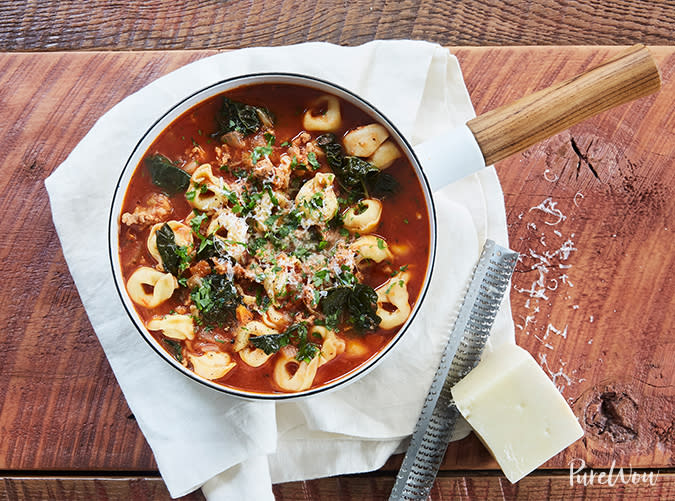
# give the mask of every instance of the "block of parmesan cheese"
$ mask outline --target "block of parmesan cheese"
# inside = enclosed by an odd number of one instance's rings
[[[570,407],[544,371],[527,351],[513,344],[506,344],[485,355],[479,364],[451,390],[458,409],[494,457],[510,482],[515,483],[552,457],[583,436],[583,431]]]

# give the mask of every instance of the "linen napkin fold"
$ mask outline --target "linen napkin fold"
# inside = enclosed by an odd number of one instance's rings
[[[108,258],[107,225],[110,204],[119,174],[140,136],[175,102],[207,85],[238,74],[273,71],[302,73],[329,80],[361,95],[388,116],[413,145],[469,120],[474,114],[456,58],[440,46],[420,41],[376,41],[357,47],[341,47],[320,42],[286,47],[241,49],[199,60],[159,79],[123,100],[102,117],[46,182],[54,220],[64,255],[90,320],[131,409],[156,458],[161,473],[172,496],[181,496],[201,486],[208,499],[273,499],[271,483],[372,470],[381,466],[393,452],[400,451],[414,428],[471,273],[486,237],[508,246],[502,192],[494,169],[485,169],[434,193],[438,226],[438,254],[429,291],[418,316],[388,358],[367,375],[347,387],[296,402],[248,402],[224,395],[189,380],[160,359],[139,335],[125,313],[114,286]],[[508,299],[498,314],[488,347],[515,340]],[[458,427],[454,440],[467,435],[468,426]],[[184,434],[186,427],[197,432]]]

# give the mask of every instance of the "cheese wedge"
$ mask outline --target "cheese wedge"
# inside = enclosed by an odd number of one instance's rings
[[[584,435],[583,431],[570,407],[541,367],[527,351],[513,344],[506,344],[485,355],[479,364],[451,390],[458,409],[494,457],[510,482],[515,483]]]

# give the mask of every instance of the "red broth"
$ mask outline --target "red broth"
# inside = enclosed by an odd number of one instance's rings
[[[138,314],[146,326],[153,320],[182,317],[179,332],[148,327],[159,343],[184,366],[223,386],[259,393],[288,393],[322,386],[356,369],[385,347],[400,327],[363,326],[371,320],[346,313],[329,316],[323,309],[339,288],[356,297],[357,283],[372,288],[370,299],[357,304],[386,316],[398,308],[389,302],[386,289],[404,287],[408,293],[407,303],[412,306],[419,298],[429,258],[429,219],[423,191],[412,167],[403,154],[382,172],[396,179],[399,190],[386,196],[367,195],[381,202],[381,216],[375,229],[363,233],[346,227],[327,214],[333,200],[330,187],[338,204],[337,214],[343,217],[350,206],[361,212],[366,192],[380,172],[375,169],[361,186],[346,186],[339,176],[306,199],[296,200],[298,191],[320,173],[325,178],[333,171],[323,147],[316,140],[326,132],[313,130],[303,136],[303,120],[307,112],[316,117],[329,116],[320,91],[287,83],[245,86],[205,100],[180,116],[153,142],[131,177],[121,210],[119,255],[123,278]],[[152,226],[162,227],[168,220],[183,224],[173,234],[175,247],[165,248],[163,256],[183,253],[183,268],[173,272],[174,288],[160,304],[147,306],[131,293],[130,278],[140,269],[168,273],[167,267],[151,254],[148,239]],[[263,108],[274,114],[273,126],[263,110],[259,129],[247,135],[239,131],[224,131],[236,121],[216,122],[225,96],[235,102]],[[192,178],[190,186],[174,194],[153,182],[147,160],[159,154]],[[198,305],[216,304],[212,276],[229,277],[236,291],[225,320],[208,318]],[[213,178],[224,181],[228,195],[216,209],[194,208],[197,199],[221,188],[195,182],[194,171],[209,163]],[[339,99],[341,125],[333,131],[336,145],[354,128],[376,122],[369,114]],[[391,255],[379,263],[366,259],[355,265],[359,255],[354,243],[367,235],[375,237],[379,251],[388,250]],[[222,246],[215,255],[201,259],[196,251],[207,239],[207,249],[219,238]],[[246,352],[268,359],[257,368],[246,363],[240,344],[246,343]],[[314,330],[327,324],[334,336],[329,347],[325,336],[312,335]],[[150,297],[159,286],[145,283],[136,294]],[[220,230],[229,224],[227,234],[209,237],[208,226]],[[300,369],[311,381],[288,383]],[[252,321],[267,326],[241,337]],[[179,245],[179,231],[191,233],[192,242]],[[282,379],[274,369],[284,356]],[[349,310],[346,302],[335,301],[341,310]],[[207,352],[215,359],[200,363]],[[156,211],[151,198],[161,201]],[[268,215],[262,208],[265,204],[272,207]],[[231,366],[221,377],[224,364]],[[283,282],[281,294],[274,288]],[[194,226],[196,216],[204,221]]]

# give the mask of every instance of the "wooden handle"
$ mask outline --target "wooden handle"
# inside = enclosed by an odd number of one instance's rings
[[[514,102],[483,114],[469,121],[467,125],[473,133],[485,159],[485,164],[489,165],[521,151],[590,117],[619,105],[653,93],[660,88],[660,78],[657,66],[648,49],[642,45],[635,45],[622,54],[598,67],[565,81],[522,98]]]

